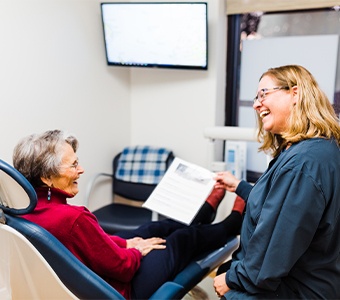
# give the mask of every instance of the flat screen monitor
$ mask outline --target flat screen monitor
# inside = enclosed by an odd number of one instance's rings
[[[208,47],[207,2],[113,2],[111,3],[101,3],[101,12],[107,63],[108,65],[117,66],[163,68],[198,69],[206,70],[208,66],[208,58],[207,53]]]

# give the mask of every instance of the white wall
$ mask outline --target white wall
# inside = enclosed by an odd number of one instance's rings
[[[204,127],[224,124],[224,107],[225,75],[226,63],[225,56],[226,30],[224,1],[210,0],[208,4],[209,47],[208,54],[208,60],[209,64],[208,71],[179,70],[131,69],[131,95],[132,107],[131,124],[132,128],[131,142],[135,144],[147,143],[151,144],[164,145],[174,150],[176,155],[195,163],[207,166],[207,141],[203,136]]]
[[[80,192],[71,202],[83,205],[86,185],[93,174],[100,171],[110,172],[112,158],[124,145],[142,143],[165,145],[172,149],[179,156],[204,166],[207,162],[207,142],[203,137],[203,130],[206,126],[223,125],[225,78],[225,45],[226,33],[224,0],[208,0],[209,24],[209,71],[134,69],[106,66],[103,44],[99,0],[0,0],[0,35],[1,39],[0,56],[0,101],[1,105],[0,136],[1,140],[0,158],[11,163],[12,150],[20,138],[33,132],[41,132],[49,129],[60,128],[76,134],[80,142],[79,159],[86,172],[80,180]],[[96,201],[90,204],[91,210],[109,201],[110,185],[107,183],[101,187],[101,191],[95,194]]]

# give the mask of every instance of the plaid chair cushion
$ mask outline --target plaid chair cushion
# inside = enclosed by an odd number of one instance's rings
[[[168,158],[171,151],[165,148],[159,148],[148,146],[136,146],[132,147],[128,147],[124,148],[122,152],[118,162],[118,166],[116,172],[116,178],[123,181],[139,183],[150,184],[158,184],[162,178],[166,170],[166,162]]]

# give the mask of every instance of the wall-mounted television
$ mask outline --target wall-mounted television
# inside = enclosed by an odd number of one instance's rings
[[[162,68],[197,69],[206,70],[208,66],[208,43],[207,2],[107,2],[101,4],[101,12],[103,27],[107,64],[115,66]]]

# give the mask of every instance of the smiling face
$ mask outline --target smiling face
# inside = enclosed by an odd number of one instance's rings
[[[78,163],[78,158],[72,147],[66,142],[62,147],[62,162],[60,168],[59,174],[55,176],[51,176],[49,179],[43,178],[41,180],[49,186],[62,190],[71,195],[75,196],[79,192],[77,179],[79,179],[80,175],[84,173],[83,169]]]
[[[268,91],[263,99],[259,98],[260,99],[254,102],[253,107],[257,112],[260,116],[263,123],[263,129],[270,132],[274,134],[282,134],[286,129],[287,131],[288,121],[292,108],[296,102],[297,96],[297,89],[298,88],[294,87],[290,90],[282,89],[273,89],[279,87],[274,80],[269,76],[265,76],[259,81],[258,91],[259,93],[263,89],[267,89]]]

